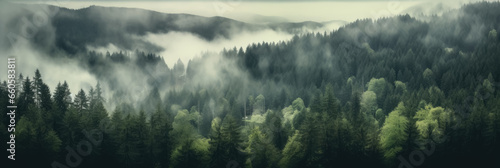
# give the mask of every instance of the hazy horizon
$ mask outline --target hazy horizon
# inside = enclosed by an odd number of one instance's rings
[[[217,1],[189,1],[185,2],[175,1],[61,1],[48,1],[43,3],[73,9],[79,9],[91,6],[136,8],[155,11],[163,13],[182,14],[190,14],[208,17],[219,16],[254,24],[261,24],[287,22],[305,22],[309,21],[325,23],[325,27],[317,30],[308,30],[314,32],[321,32],[334,30],[346,23],[349,23],[359,19],[369,18],[374,19],[408,13],[417,13],[432,14],[446,11],[434,11],[445,9],[449,10],[459,8],[463,3],[475,1],[473,0],[451,1],[430,1],[426,0],[418,1],[356,1],[352,2],[340,1],[314,1],[310,2],[290,1],[273,1],[269,2],[253,1],[233,1],[229,2]],[[216,41],[216,43],[203,40],[188,33],[172,33],[161,35],[164,37],[174,37],[180,39],[184,39],[180,43],[164,42],[154,35],[148,35],[145,39],[166,48],[170,48],[158,54],[163,56],[168,66],[172,67],[178,59],[186,62],[204,52],[220,52],[223,48],[244,47],[253,43],[266,42],[276,42],[289,40],[294,35],[281,32],[268,31],[255,34],[241,33],[235,34],[236,38],[232,39],[221,38]],[[99,51],[117,51],[122,50],[110,44],[106,47],[91,48]],[[185,50],[187,44],[200,44],[197,49]],[[440,3],[445,4],[435,10],[433,7],[439,5]],[[180,35],[185,35],[187,38],[179,38]],[[41,3],[28,1],[27,3]],[[191,38],[191,41],[185,41]]]
[[[356,1],[352,2],[342,1],[313,1],[309,2],[293,1],[271,1],[267,2],[257,1],[236,1],[232,2],[216,1],[188,1],[184,2],[176,1],[70,1],[48,1],[43,3],[73,9],[79,9],[88,7],[94,5],[108,7],[117,7],[136,8],[150,10],[165,13],[180,14],[180,13],[197,15],[207,17],[220,16],[250,23],[258,23],[258,21],[253,20],[252,16],[276,17],[281,19],[282,22],[303,22],[307,21],[322,22],[326,22],[334,20],[341,20],[351,22],[357,19],[386,17],[387,16],[392,16],[404,13],[412,7],[423,5],[429,5],[429,2],[436,3],[448,3],[448,1],[431,1],[427,0],[417,1],[398,1],[383,0],[379,1]],[[456,8],[460,6],[455,4],[462,4],[470,1],[461,1],[452,2],[456,5],[448,7]],[[28,1],[25,3],[41,3]]]
[[[94,167],[216,168],[225,167],[265,168],[402,167],[499,167],[500,135],[500,36],[500,1],[468,3],[478,0],[450,1],[321,1],[305,2],[276,0],[269,2],[243,0],[238,2],[216,1],[24,1],[20,3],[0,3],[0,58],[7,60],[5,72],[0,74],[0,105],[1,141],[7,142],[7,167]]]

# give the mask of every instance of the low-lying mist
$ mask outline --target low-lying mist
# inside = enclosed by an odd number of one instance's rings
[[[105,38],[97,43],[84,46],[73,46],[77,44],[70,41],[64,41],[64,46],[87,49],[79,52],[68,55],[55,46],[59,43],[54,40],[58,36],[57,29],[50,24],[42,25],[38,34],[27,41],[14,44],[4,53],[15,56],[18,61],[18,72],[26,76],[32,77],[35,70],[39,69],[45,82],[53,89],[60,82],[67,81],[73,94],[81,89],[88,90],[99,81],[106,91],[104,95],[107,100],[112,99],[118,95],[122,95],[123,101],[132,102],[137,102],[145,98],[153,88],[147,78],[152,76],[157,77],[163,75],[174,77],[187,76],[187,65],[195,58],[203,58],[203,62],[196,65],[199,71],[194,79],[186,81],[191,83],[162,84],[159,88],[161,96],[172,90],[181,90],[185,87],[195,88],[200,85],[212,86],[218,84],[226,85],[231,82],[223,80],[228,76],[235,77],[249,85],[242,85],[256,94],[261,86],[253,83],[260,82],[249,76],[249,72],[241,71],[235,64],[241,64],[234,60],[226,58],[218,53],[224,50],[245,49],[253,44],[260,43],[271,43],[290,42],[295,33],[268,28],[254,31],[238,29],[228,29],[229,34],[215,34],[212,40],[195,33],[184,31],[146,32],[142,34],[128,34],[123,26],[129,25],[124,23],[117,28],[109,27],[103,32],[125,34],[126,45],[131,43],[132,47],[112,43],[120,40]],[[391,16],[403,13],[410,13],[420,16],[425,16],[442,13],[442,10],[453,10],[469,0],[454,4],[450,1],[441,1],[426,9],[426,1],[362,2],[316,2],[312,3],[290,2],[285,3],[243,2],[224,13],[215,13],[211,2],[201,2],[197,4],[193,2],[185,3],[196,6],[204,4],[210,7],[195,13],[188,7],[181,8],[174,10],[173,6],[184,4],[179,2],[153,2],[149,3],[139,2],[67,2],[55,4],[75,9],[87,6],[91,4],[95,5],[129,7],[134,7],[170,13],[185,13],[198,14],[204,16],[221,16],[252,23],[263,24],[271,23],[313,21],[324,23],[323,27],[313,29],[302,26],[302,34],[307,32],[318,33],[330,32],[344,26],[345,22],[363,18],[375,18]],[[161,57],[166,66],[170,70],[160,71],[155,71],[157,67],[145,71],[148,76],[132,63],[111,66],[113,71],[107,75],[116,76],[110,80],[106,75],[93,73],[89,67],[77,59],[72,59],[78,55],[85,55],[90,51],[94,51],[100,54],[104,58],[107,52],[112,53],[118,53],[123,52],[126,58],[134,59],[136,51],[155,54]],[[390,25],[379,25],[374,28],[381,28],[385,30],[360,30],[354,29],[344,30],[355,39],[358,47],[365,47],[366,39],[361,38],[364,32],[376,34],[383,32],[391,34]],[[11,18],[18,17],[18,13],[0,16],[3,26],[16,22]],[[444,43],[429,36],[422,41],[429,44]],[[113,10],[107,18],[119,18],[127,16]],[[262,59],[257,66],[264,69],[273,64]],[[473,42],[478,41],[477,34],[470,32],[467,39]],[[271,84],[279,90],[288,86],[278,81]],[[43,46],[33,46],[34,40],[47,39]],[[299,57],[297,65],[302,65],[310,59],[306,56]],[[48,9],[33,8],[27,8],[27,12],[47,11]],[[119,100],[108,101],[108,108],[113,108]],[[258,18],[253,11],[258,8],[263,10]],[[479,25],[473,28],[479,32],[487,29]],[[147,26],[152,25],[146,20],[141,20],[140,25]],[[0,29],[1,37],[6,37],[9,32]],[[181,25],[196,25],[198,22],[188,22]],[[183,70],[180,74],[174,74],[175,68]],[[6,79],[6,74],[0,73],[0,79]],[[4,39],[1,44],[5,47],[8,40]],[[311,45],[325,45],[317,41]],[[135,20],[140,20],[141,16],[133,16]],[[249,94],[242,90],[243,98]],[[152,47],[159,49],[152,51],[147,49]],[[47,23],[51,23],[52,18],[48,17]],[[141,45],[152,45],[147,47],[141,47]],[[114,80],[113,84],[105,82]],[[293,49],[299,52],[303,49]],[[429,18],[422,17],[422,21]],[[161,5],[151,5],[157,3]],[[126,97],[123,92],[127,92]]]
[[[88,90],[98,82],[95,76],[87,71],[87,70],[80,67],[81,63],[76,60],[63,57],[59,57],[59,59],[52,59],[49,55],[34,48],[27,40],[20,38],[17,42],[13,43],[11,50],[6,50],[3,54],[16,59],[16,74],[18,75],[22,74],[24,78],[33,78],[37,68],[41,72],[44,82],[53,89],[58,85],[56,84],[66,81],[70,87],[73,96],[81,89]],[[0,79],[7,79],[6,73],[1,73]],[[18,78],[16,82],[21,82]]]
[[[235,47],[239,49],[240,47],[244,48],[253,43],[288,41],[294,35],[282,32],[270,30],[262,30],[264,31],[252,32],[235,32],[230,39],[219,37],[211,41],[208,41],[198,36],[191,33],[179,32],[171,32],[164,34],[147,34],[144,39],[163,48],[165,50],[157,54],[162,55],[169,67],[172,67],[177,61],[179,59],[186,64],[191,59],[197,56],[200,57],[202,52],[212,52],[217,53],[223,50],[224,48],[231,49]]]

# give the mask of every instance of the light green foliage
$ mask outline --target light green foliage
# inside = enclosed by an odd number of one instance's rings
[[[266,118],[269,113],[272,113],[272,110],[267,110],[266,113],[258,114],[253,114],[250,119],[250,120],[247,121],[247,122],[256,124],[260,124],[264,123]]]
[[[292,102],[292,107],[296,110],[300,111],[304,110],[305,106],[303,100],[300,98],[298,98]]]
[[[265,111],[265,97],[262,94],[258,95],[255,99],[255,103],[253,105],[253,114],[263,114]]]
[[[407,118],[402,114],[405,109],[404,103],[399,103],[395,110],[393,111],[387,116],[380,133],[380,143],[384,153],[384,157],[390,161],[396,157],[398,153],[402,151],[403,147],[402,146],[407,139],[408,136],[406,131],[408,122],[409,122]]]
[[[483,99],[487,99],[493,96],[493,91],[494,93],[495,89],[492,83],[489,79],[484,79],[482,85],[480,84],[477,88],[475,93],[475,97],[478,98]]]
[[[241,131],[244,135],[248,135],[252,133],[250,132],[256,127],[262,126],[265,123],[266,119],[267,118],[269,113],[272,113],[271,109],[270,111],[269,109],[266,113],[262,114],[254,114],[252,115],[244,121],[246,123],[244,127],[243,126]]]
[[[223,164],[224,160],[225,159],[221,156],[223,152],[222,146],[224,142],[222,139],[221,130],[221,119],[218,117],[213,119],[211,123],[210,140],[210,145],[209,149],[212,157],[210,163],[211,166],[219,165]]]
[[[283,126],[290,124],[294,129],[298,129],[296,124],[294,127],[294,122],[295,117],[299,115],[299,113],[301,113],[306,110],[303,100],[300,98],[298,98],[291,103],[293,104],[289,106],[284,108],[282,111],[283,115],[283,123],[282,121]]]
[[[173,104],[172,106],[171,104],[170,110],[175,113],[172,115],[177,115],[177,112],[183,108],[179,105],[175,104]]]
[[[172,161],[171,166],[172,167],[189,167],[200,168],[204,166],[209,159],[209,139],[204,138],[200,138],[200,139],[189,140],[185,141],[182,145],[178,146],[173,152],[170,160]]]
[[[369,91],[373,91],[376,95],[377,100],[377,104],[381,106],[387,95],[388,87],[390,84],[386,82],[387,81],[383,78],[381,78],[375,79],[377,78],[372,78],[367,84],[368,89],[366,90]]]
[[[353,86],[356,79],[356,77],[352,76],[348,78],[347,82],[347,86],[351,86],[352,87]]]
[[[430,85],[434,84],[434,75],[433,71],[428,68],[424,70],[423,75],[424,80]]]
[[[379,109],[376,110],[374,119],[376,120],[378,124],[377,126],[379,127],[383,126],[381,125],[384,124],[386,117],[387,116],[383,110],[379,108]]]
[[[429,103],[436,105],[441,105],[443,102],[445,98],[444,92],[442,90],[435,86],[434,86],[429,87],[427,94],[429,95],[424,95],[429,101]]]
[[[233,117],[229,115],[224,118],[221,125],[220,132],[222,144],[222,151],[223,155],[227,157],[227,159],[236,161],[239,163],[244,163],[246,159],[245,160],[245,155],[243,150],[242,149],[242,144],[243,140],[242,139],[240,130],[241,128],[234,117]]]
[[[47,151],[48,150],[46,154],[55,154],[60,150],[62,142],[59,137],[58,137],[56,132],[52,130],[49,130],[43,138],[43,142],[45,142],[44,147]]]
[[[224,112],[230,111],[229,110],[230,106],[229,101],[225,98],[221,98],[217,101],[215,111],[215,115],[220,115]]]
[[[467,17],[429,17],[429,21],[423,22],[409,15],[372,19],[362,19],[333,31],[321,33],[305,33],[287,41],[251,44],[244,48],[225,49],[217,54],[205,53],[185,65],[180,60],[173,66],[167,67],[162,57],[151,54],[99,54],[94,51],[84,51],[80,45],[93,41],[93,37],[75,38],[43,51],[56,54],[50,59],[66,61],[70,59],[83,63],[81,67],[103,82],[103,87],[111,90],[102,91],[99,83],[91,90],[71,87],[62,79],[55,89],[44,83],[38,70],[27,78],[22,77],[0,82],[0,114],[0,128],[8,127],[10,117],[6,114],[9,98],[16,102],[16,154],[18,167],[46,167],[55,161],[65,164],[56,167],[133,167],[240,168],[245,167],[262,168],[389,167],[462,167],[479,163],[497,168],[500,146],[500,94],[497,81],[492,78],[500,78],[500,44],[495,21],[500,17],[500,2],[494,3],[483,2],[477,5],[465,5],[458,11],[465,12]],[[188,29],[209,41],[227,33],[224,28],[229,20],[222,18],[208,18],[209,22],[199,22],[206,28],[220,30],[214,34],[202,29],[165,24],[161,13],[155,13],[153,18],[160,19],[160,25],[126,27],[129,32],[155,32],[157,28]],[[71,19],[88,20],[89,11],[113,9],[92,7],[87,10],[74,10],[76,18],[60,18],[55,26],[60,27],[70,23],[77,28],[88,29],[85,25],[102,25],[107,20],[100,20],[95,24],[72,22]],[[93,139],[87,134],[95,130],[93,136],[103,140],[97,145],[92,144],[92,154],[82,155],[80,142]],[[68,164],[66,146],[73,148],[83,161],[80,166]],[[95,35],[91,29],[78,34],[70,24],[69,32],[61,28],[61,35]],[[115,41],[124,41],[122,48],[135,43],[129,38],[110,38]],[[0,133],[3,144],[10,134],[5,128]],[[13,85],[17,88],[14,99],[7,97]],[[117,106],[110,120],[106,108]],[[269,25],[274,28],[290,28],[289,24]],[[154,47],[141,46],[137,50],[158,50]],[[238,24],[253,29],[251,24]],[[71,163],[81,159],[72,157]]]
[[[276,167],[279,160],[279,153],[278,149],[276,149],[267,135],[262,132],[259,127],[254,127],[251,132],[251,133],[248,137],[248,145],[245,150],[250,156],[246,162],[247,167]]]
[[[428,104],[423,108],[418,111],[414,117],[417,121],[416,122],[416,126],[420,136],[424,139],[433,138],[433,139],[440,138],[444,135],[444,130],[448,123],[450,123],[452,119],[452,112],[441,107],[434,107],[430,104]]]
[[[380,79],[374,78],[372,78],[367,84],[368,90],[366,91],[373,91],[377,96],[381,96],[385,91],[386,87],[387,84],[385,79],[383,78],[378,78]]]
[[[488,33],[488,37],[492,39],[497,39],[497,31],[494,29],[493,29]]]
[[[179,111],[178,112],[174,119],[174,121],[172,124],[173,129],[172,131],[172,135],[181,141],[193,138],[197,135],[197,131],[196,126],[197,126],[199,122],[200,116],[198,112],[193,110],[190,112],[184,109]]]
[[[218,131],[220,128],[221,120],[218,116],[217,118],[214,118],[211,123],[211,131],[212,133]]]
[[[252,107],[253,107],[254,103],[255,103],[255,99],[253,95],[250,95],[248,98],[249,106]]]
[[[378,108],[377,103],[377,99],[376,94],[372,91],[367,91],[363,93],[361,97],[361,101],[360,103],[362,112],[366,113],[368,115],[374,115],[376,111]]]
[[[286,122],[290,123],[292,122],[294,114],[295,114],[295,110],[294,109],[291,105],[282,109],[283,117],[284,117],[283,124],[288,123]]]
[[[374,51],[370,46],[368,43],[363,43],[362,46],[366,49],[369,54],[373,54],[374,52]]]
[[[406,84],[400,81],[395,81],[395,92],[399,94],[401,94],[407,92],[407,88]]]
[[[300,141],[301,137],[302,137],[301,133],[297,130],[296,130],[293,136],[289,138],[289,139],[282,152],[283,156],[279,163],[281,168],[288,168],[297,167],[297,165],[303,158],[305,153],[303,145]]]
[[[494,91],[494,87],[490,80],[489,79],[485,79],[483,82],[483,86],[488,92],[493,93]]]
[[[200,139],[196,139],[193,144],[193,147],[198,150],[204,152],[208,152],[209,146],[209,139],[205,138],[198,138]]]
[[[265,116],[266,114],[256,114],[252,115],[250,120],[248,121],[252,123],[262,124],[265,120]]]
[[[433,73],[433,71],[428,68],[426,68],[423,73],[424,80],[425,79],[430,79],[432,77]]]
[[[368,151],[377,151],[378,149],[380,139],[379,136],[379,129],[380,131],[379,121],[372,115],[367,115],[365,118],[366,122],[365,120],[366,123],[364,127],[366,127],[366,136],[364,149]]]
[[[380,120],[384,120],[385,119],[385,115],[382,109],[378,108],[380,109],[377,109],[376,113],[375,111],[375,115],[376,119],[380,122],[384,122]]]

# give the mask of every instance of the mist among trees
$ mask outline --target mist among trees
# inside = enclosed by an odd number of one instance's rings
[[[51,53],[63,53],[49,59],[67,59],[79,62],[81,67],[99,80],[91,87],[71,91],[69,82],[62,80],[55,86],[48,86],[44,80],[44,71],[18,73],[16,103],[18,107],[16,133],[16,166],[59,167],[236,167],[271,168],[336,167],[463,167],[499,166],[500,134],[500,67],[500,38],[497,33],[500,28],[500,2],[479,2],[422,20],[406,15],[376,19],[360,19],[331,32],[298,34],[288,41],[250,44],[246,47],[225,49],[219,53],[207,52],[187,62],[178,61],[174,66],[169,67],[161,56],[145,49],[132,52],[115,52],[99,53],[77,45],[78,50],[63,48]],[[0,88],[0,104],[7,107],[7,84],[4,80]],[[0,115],[0,127],[5,128],[9,121],[6,115]],[[9,133],[2,128],[0,136],[6,143]],[[5,114],[7,109],[1,108],[1,113]]]

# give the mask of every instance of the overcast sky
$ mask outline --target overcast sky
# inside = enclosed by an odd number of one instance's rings
[[[167,13],[186,13],[210,17],[211,16],[221,16],[247,22],[257,22],[268,17],[274,17],[273,19],[281,21],[296,22],[308,21],[325,22],[335,20],[352,21],[363,18],[375,18],[400,14],[412,7],[420,5],[425,5],[429,3],[435,3],[435,1],[419,0],[390,1],[368,0],[360,0],[350,1],[342,0],[310,1],[295,1],[281,2],[287,0],[274,0],[263,2],[255,2],[258,0],[245,0],[223,1],[210,0],[192,1],[175,1],[169,0],[146,1],[116,1],[112,0],[104,1],[52,1],[34,1],[38,3],[42,2],[58,6],[61,6],[73,9],[85,8],[91,5],[137,8],[152,10]],[[461,6],[457,0],[456,7]]]
[[[349,1],[342,0],[310,1],[297,1],[281,2],[287,0],[274,0],[263,2],[256,2],[259,0],[235,0],[217,1],[213,0],[183,1],[161,0],[137,1],[84,1],[78,0],[66,1],[44,0],[29,0],[30,3],[44,3],[74,9],[84,8],[93,5],[111,7],[119,7],[138,8],[167,13],[186,13],[204,16],[221,16],[247,22],[255,23],[264,20],[269,20],[293,22],[311,21],[324,22],[339,20],[349,22],[365,18],[376,18],[401,14],[418,8],[432,11],[432,4],[436,4],[436,0],[412,0],[398,1],[361,0]],[[223,48],[244,47],[249,44],[265,41],[267,42],[287,40],[291,38],[291,34],[267,30],[251,34],[247,32],[238,33],[232,39],[219,39],[209,42],[189,33],[175,32],[164,34],[149,34],[141,38],[166,48],[165,52],[157,53],[164,57],[166,63],[171,67],[180,58],[184,63],[205,51],[218,52]],[[72,90],[76,90],[80,88],[87,88],[97,81],[89,74],[83,71],[73,74],[64,74],[68,72],[78,72],[63,70],[67,67],[73,67],[77,65],[69,64],[53,65],[59,69],[49,70],[52,64],[48,63],[39,63],[43,60],[36,60],[30,61],[22,61],[18,66],[29,68],[24,72],[34,72],[35,67],[46,72],[59,72],[57,73],[44,73],[44,78],[53,88],[57,83],[62,75],[67,80],[71,82]],[[440,0],[448,9],[457,8],[470,0]],[[108,46],[94,49],[98,51],[113,51],[113,43]],[[33,61],[46,66],[40,67],[32,66]],[[33,58],[39,58],[36,52],[32,52]],[[22,53],[19,55],[29,55],[29,53]],[[1,74],[0,79],[6,79]],[[176,39],[175,41],[164,39]]]

